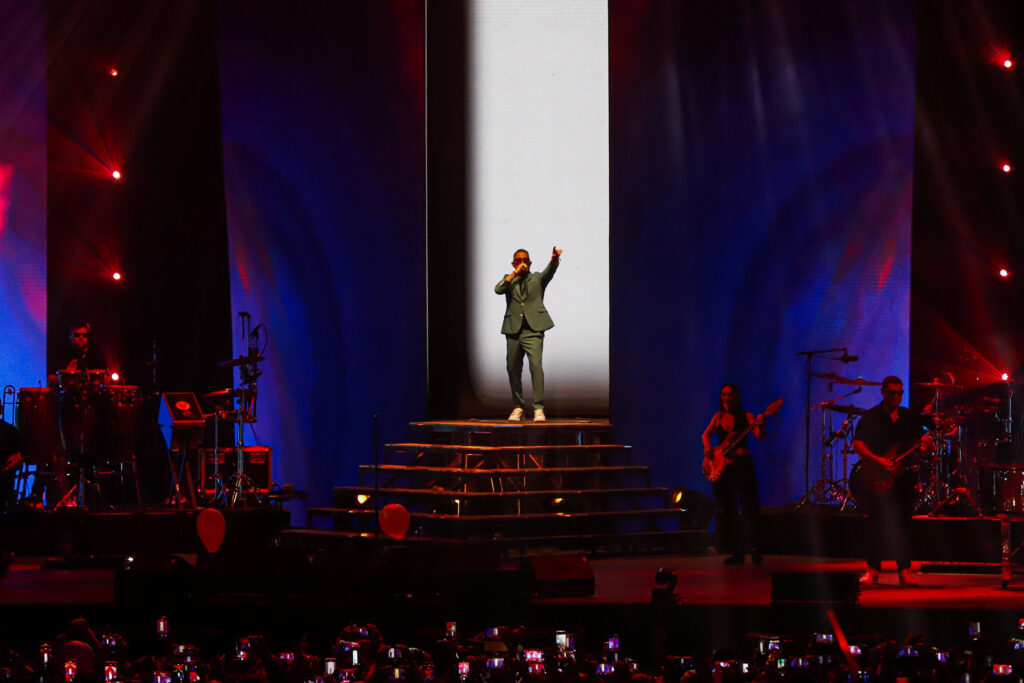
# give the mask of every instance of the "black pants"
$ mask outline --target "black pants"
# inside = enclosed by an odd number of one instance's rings
[[[759,532],[760,500],[757,487],[757,479],[753,459],[748,455],[739,455],[731,464],[726,467],[718,480],[714,482],[712,489],[717,505],[717,527],[719,552],[726,552],[733,555],[744,555],[748,548],[753,553],[760,553]]]
[[[865,558],[869,566],[881,571],[882,557],[895,557],[898,569],[910,568],[911,562],[911,537],[909,528],[915,505],[915,477],[911,470],[897,476],[893,485],[887,492],[879,495],[869,490],[859,477],[854,477],[851,486],[858,508],[867,513],[867,533],[864,542]]]

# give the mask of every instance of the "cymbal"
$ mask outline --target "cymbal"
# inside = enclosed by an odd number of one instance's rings
[[[834,412],[842,413],[848,415],[853,415],[862,416],[868,412],[869,410],[852,405],[826,405],[825,408]]]
[[[218,367],[234,367],[261,362],[266,358],[257,353],[255,356],[240,356],[236,358],[218,363]]]
[[[868,381],[861,378],[852,379],[843,377],[831,372],[829,373],[811,373],[811,376],[827,380],[834,383],[858,386],[881,386],[881,382]]]
[[[255,389],[244,390],[242,389],[224,389],[222,390],[216,390],[203,395],[203,399],[207,401],[212,402],[238,397],[243,395],[252,396],[256,394]]]
[[[963,387],[954,383],[949,383],[936,380],[929,382],[920,382],[914,383],[914,386],[933,388],[941,390],[944,389],[961,389]]]

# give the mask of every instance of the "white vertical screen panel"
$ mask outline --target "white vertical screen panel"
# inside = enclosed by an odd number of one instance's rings
[[[504,298],[494,294],[493,287],[509,269],[514,250],[529,249],[535,272],[547,265],[553,245],[564,250],[561,267],[548,288],[545,301],[556,326],[545,335],[546,404],[600,412],[608,411],[608,354],[609,300],[608,277],[609,181],[608,16],[606,0],[469,0],[469,233],[468,237],[470,366],[476,391],[489,404],[511,404],[505,367],[505,342],[499,331],[504,311]],[[524,368],[524,387],[529,401],[529,370]]]

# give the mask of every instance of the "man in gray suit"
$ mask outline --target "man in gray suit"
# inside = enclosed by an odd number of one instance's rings
[[[534,421],[544,421],[544,379],[542,363],[544,332],[555,326],[544,305],[543,299],[546,288],[557,269],[562,251],[554,247],[550,262],[541,273],[531,273],[529,253],[525,250],[515,251],[512,263],[514,271],[503,277],[495,287],[495,292],[506,296],[506,310],[501,330],[507,341],[507,368],[514,405],[508,421],[521,421],[525,404],[522,389],[522,369],[524,352],[529,358],[530,370],[533,388]]]

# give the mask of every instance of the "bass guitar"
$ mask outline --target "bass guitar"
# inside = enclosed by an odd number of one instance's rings
[[[711,482],[717,481],[721,476],[724,469],[733,462],[738,448],[742,441],[753,429],[757,421],[748,424],[743,430],[728,434],[719,445],[713,449],[711,455],[707,457],[703,468],[705,477]],[[763,416],[774,416],[783,404],[783,399],[781,396],[764,409]]]

